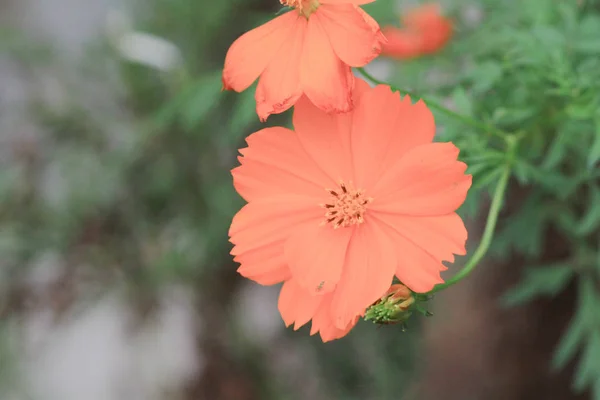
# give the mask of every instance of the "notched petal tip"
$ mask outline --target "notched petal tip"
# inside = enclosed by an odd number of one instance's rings
[[[298,95],[294,95],[287,98],[280,102],[274,102],[276,103],[269,102],[266,98],[256,99],[256,112],[259,117],[260,121],[264,123],[270,115],[275,114],[279,114],[284,112],[291,108],[296,102],[299,96]]]

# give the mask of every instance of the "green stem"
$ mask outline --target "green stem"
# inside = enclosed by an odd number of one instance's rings
[[[468,276],[475,268],[487,252],[492,241],[499,213],[502,207],[502,203],[509,179],[511,172],[511,163],[507,163],[499,182],[495,190],[486,223],[483,235],[479,245],[465,266],[461,270],[445,283],[436,286],[426,294],[430,295],[452,286]]]
[[[390,86],[391,89],[395,91],[402,92],[414,98],[420,98],[431,108],[445,114],[450,117],[460,121],[465,124],[482,131],[492,133],[505,139],[506,134],[500,130],[494,127],[463,115],[455,112],[434,101],[426,99],[416,94],[406,90],[398,88],[376,78],[365,70],[364,68],[360,67],[361,68],[356,68],[365,78],[375,84],[381,84]]]

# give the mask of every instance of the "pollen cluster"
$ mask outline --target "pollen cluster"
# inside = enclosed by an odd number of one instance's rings
[[[279,0],[282,5],[295,8],[302,14],[307,18],[317,9],[320,5],[318,0]]]
[[[354,189],[351,182],[347,184],[340,180],[339,189],[326,189],[331,196],[330,201],[320,206],[326,209],[324,224],[331,223],[335,229],[342,227],[348,227],[356,224],[360,224],[364,222],[364,213],[366,212],[367,206],[373,199],[365,196],[362,190]]]

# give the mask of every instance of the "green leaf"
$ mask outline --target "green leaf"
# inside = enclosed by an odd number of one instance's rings
[[[464,89],[464,88],[459,86],[455,88],[452,94],[452,99],[457,108],[460,113],[467,116],[471,116],[473,114],[473,110],[471,101]]]
[[[492,115],[492,121],[497,124],[514,124],[521,123],[532,117],[536,115],[537,111],[536,109],[515,109],[513,108],[509,109],[501,107],[497,107],[494,111]]]
[[[570,360],[575,356],[579,347],[583,348],[582,356],[576,369],[573,385],[573,389],[577,392],[581,392],[591,385],[594,392],[599,389],[597,383],[600,378],[600,316],[598,312],[600,305],[600,299],[593,280],[586,276],[581,276],[579,280],[578,303],[577,312],[567,331],[563,336],[554,354],[552,361],[552,369],[564,368]],[[600,393],[595,392],[593,396],[598,396]]]
[[[595,281],[586,277],[582,277],[580,281],[581,282],[580,291],[580,303],[579,307],[581,307],[582,311],[585,315],[585,318],[588,326],[597,328],[600,327],[600,313],[598,313],[598,309],[600,309],[600,294],[596,293]]]
[[[600,400],[600,376],[596,377],[596,378],[592,387],[592,392],[593,400]]]
[[[528,171],[529,175],[539,183],[543,188],[552,193],[562,200],[566,199],[570,195],[577,184],[573,179],[562,174],[555,170],[549,171],[543,170],[534,165],[524,164],[524,166]]]
[[[576,354],[585,336],[587,325],[585,316],[580,307],[572,320],[567,330],[563,335],[553,355],[551,363],[552,369],[556,371],[564,368],[567,364]]]
[[[222,97],[222,92],[221,71],[217,70],[210,74],[203,76],[194,86],[182,107],[181,113],[182,123],[187,130],[191,130],[197,127],[199,123],[207,117],[211,110],[218,105]]]
[[[600,51],[600,17],[594,14],[588,14],[579,22],[578,32],[579,34],[577,40],[573,40],[571,44],[575,50],[596,56]]]
[[[573,386],[576,392],[581,392],[590,384],[600,377],[600,329],[596,329],[591,334],[583,353],[583,355],[575,374],[575,380]]]
[[[590,185],[590,189],[588,205],[588,209],[584,216],[579,224],[576,229],[576,234],[581,236],[585,236],[589,235],[595,231],[600,224],[600,188],[596,185]]]
[[[477,190],[485,187],[499,178],[502,173],[504,169],[503,167],[497,167],[489,170],[484,171],[480,173],[476,176],[474,176],[472,185],[470,190]]]
[[[477,176],[484,171],[489,168],[489,165],[485,163],[477,163],[475,164],[470,164],[467,169],[466,174],[470,174],[474,176]]]
[[[234,114],[232,116],[230,123],[230,131],[233,136],[237,138],[241,136],[243,128],[250,123],[259,121],[256,111],[256,103],[254,94],[254,90],[249,89],[239,95]]]
[[[489,163],[492,161],[499,161],[505,159],[506,157],[504,153],[489,149],[483,154],[470,155],[460,159],[470,166],[472,164],[485,163]]]
[[[579,222],[576,217],[572,209],[564,207],[558,210],[553,210],[553,214],[555,217],[555,222],[559,228],[570,235],[574,235],[578,228]]]
[[[571,137],[570,133],[565,130],[561,130],[556,136],[552,143],[542,164],[542,168],[547,170],[555,168],[563,159],[566,156],[568,147],[567,146],[572,137]]]
[[[543,247],[543,242],[546,226],[548,222],[548,210],[544,207],[540,207],[542,196],[538,194],[532,194],[516,213],[507,218],[502,228],[497,234],[494,246],[494,251],[501,250],[505,253],[509,253],[513,249],[524,255],[535,257],[539,255]]]
[[[575,2],[561,2],[556,6],[561,16],[565,31],[574,31],[577,27],[579,22],[578,13],[578,8]]]
[[[588,101],[584,101],[580,103],[573,103],[567,106],[565,110],[566,114],[570,117],[576,120],[587,120],[593,117],[596,108],[595,104]]]
[[[595,134],[592,145],[589,152],[587,160],[587,165],[589,169],[593,169],[598,161],[600,160],[600,117],[598,117],[596,121],[596,125]]]
[[[554,27],[546,25],[538,25],[533,28],[531,34],[539,40],[544,46],[559,47],[563,46],[565,41],[565,37],[562,31]]]
[[[501,298],[501,304],[506,307],[510,307],[526,303],[534,298],[541,296],[554,296],[566,286],[574,273],[569,263],[557,263],[555,264],[532,268],[525,270],[525,275],[519,284],[504,294]]]
[[[531,170],[529,166],[525,161],[521,160],[517,160],[513,166],[513,174],[517,180],[521,185],[527,185],[531,180]]]
[[[600,39],[585,39],[583,40],[574,42],[573,45],[574,49],[583,53],[596,54],[600,52]]]
[[[468,195],[465,201],[462,205],[459,210],[459,214],[463,217],[475,217],[479,210],[482,196],[481,195],[481,191],[475,188],[471,187]]]
[[[503,71],[502,67],[499,63],[490,61],[485,61],[479,65],[473,72],[471,76],[474,83],[472,90],[476,93],[482,93],[487,91],[493,87],[497,81],[502,78]]]

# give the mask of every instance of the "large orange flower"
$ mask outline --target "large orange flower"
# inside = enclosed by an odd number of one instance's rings
[[[441,262],[454,262],[454,254],[465,255],[466,230],[455,210],[463,203],[472,178],[465,174],[466,164],[457,161],[458,150],[452,143],[432,143],[435,127],[433,115],[421,100],[413,105],[408,95],[402,99],[387,86],[370,87],[358,78],[354,90],[355,110],[345,114],[325,114],[303,96],[296,105],[293,118],[295,132],[281,127],[266,128],[247,137],[248,147],[240,150],[240,166],[232,171],[235,188],[248,202],[234,218],[229,233],[240,274],[265,286],[285,281],[278,307],[287,325],[295,321],[298,328],[312,318],[313,332],[320,331],[324,341],[345,335],[368,306],[381,297],[389,288],[395,275],[414,292],[426,292],[442,281],[439,273],[447,268]]]
[[[346,112],[352,108],[351,95],[354,79],[350,67],[364,66],[379,54],[384,38],[376,21],[357,6],[375,1],[373,0],[280,0],[284,4],[296,8],[243,35],[234,42],[227,53],[223,74],[223,88],[240,92],[245,90],[260,76],[255,96],[257,113],[263,122],[270,114],[279,113],[291,108],[304,93],[316,106],[327,112]]]
[[[412,10],[402,17],[403,28],[398,28],[390,26],[384,27],[383,32],[388,40],[383,49],[382,54],[392,57],[404,59],[435,53],[441,49],[448,41],[452,34],[452,22],[441,14],[441,10],[439,4],[432,3],[416,8]]]

